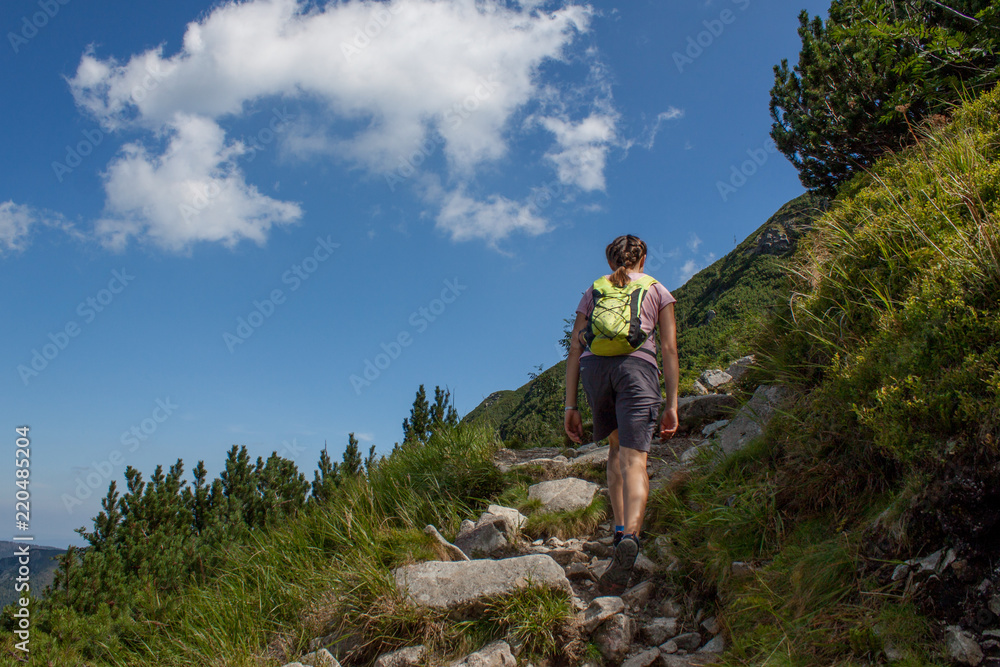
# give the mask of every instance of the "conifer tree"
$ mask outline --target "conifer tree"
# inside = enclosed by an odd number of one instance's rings
[[[992,87],[1000,78],[1000,7],[988,0],[832,0],[827,21],[801,13],[799,32],[802,43],[798,64],[791,70],[786,60],[774,68],[776,82],[771,92],[772,136],[779,150],[795,165],[805,186],[824,194],[834,194],[839,185],[871,166],[879,155],[905,146],[915,139],[914,128],[925,119],[947,111],[960,101]]]
[[[343,461],[340,467],[341,473],[344,478],[357,476],[362,470],[363,461],[359,449],[359,443],[354,433],[350,433],[348,442],[343,455]]]
[[[340,482],[339,464],[331,461],[325,442],[321,453],[317,468],[314,474],[314,480],[312,484],[312,497],[316,502],[325,503],[332,499]]]
[[[418,390],[408,419],[403,420],[403,444],[424,443],[428,436],[431,424],[430,407],[428,403],[424,386],[422,383]]]

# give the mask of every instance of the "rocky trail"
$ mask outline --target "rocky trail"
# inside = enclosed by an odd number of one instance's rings
[[[466,519],[452,544],[432,525],[425,529],[438,543],[440,559],[403,566],[392,572],[399,591],[411,605],[447,612],[454,617],[471,617],[484,601],[529,586],[560,590],[570,595],[577,614],[566,635],[565,658],[551,664],[600,665],[578,657],[587,641],[597,646],[605,664],[629,667],[691,667],[716,663],[727,645],[722,626],[713,615],[711,606],[668,588],[662,567],[672,568],[666,546],[655,541],[643,543],[628,589],[620,596],[602,595],[597,582],[613,555],[611,523],[605,521],[591,534],[530,540],[521,532],[529,519],[515,508],[491,505],[477,518]],[[681,434],[664,444],[654,443],[648,461],[651,490],[666,484],[706,447],[725,454],[736,450],[758,435],[782,395],[776,388],[760,387],[749,402],[732,416],[737,403],[730,395],[710,393],[680,400]],[[494,460],[501,473],[522,468],[540,481],[529,487],[528,498],[540,504],[539,512],[569,512],[589,507],[597,494],[607,494],[607,488],[591,480],[604,478],[597,473],[606,466],[609,447],[592,443],[576,449],[552,448],[498,451]],[[449,665],[453,667],[527,667],[517,642],[496,641]],[[413,646],[379,656],[375,667],[406,667],[438,664],[425,646]],[[340,667],[335,655],[321,646],[335,649],[335,636],[314,641],[315,651],[284,667]],[[722,384],[733,381],[728,373]]]

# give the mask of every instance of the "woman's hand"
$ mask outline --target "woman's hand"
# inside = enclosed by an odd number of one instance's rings
[[[665,410],[661,419],[660,428],[660,436],[662,441],[668,440],[676,433],[679,424],[678,419],[677,408],[675,408]]]
[[[583,433],[581,416],[579,410],[566,410],[564,421],[564,428],[567,435],[572,441],[578,444],[582,443]]]

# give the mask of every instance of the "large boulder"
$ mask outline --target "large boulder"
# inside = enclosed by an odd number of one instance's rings
[[[590,505],[599,488],[597,484],[573,477],[543,482],[530,486],[528,495],[529,499],[536,499],[542,502],[542,511],[550,512],[559,511],[571,511],[584,508]]]
[[[716,433],[715,445],[725,456],[740,450],[752,440],[762,434],[763,429],[773,416],[775,410],[786,394],[786,390],[779,386],[772,386],[760,385],[752,397],[739,411],[729,424]]]
[[[529,586],[541,586],[573,593],[562,567],[546,554],[534,554],[498,560],[479,560],[452,562],[428,561],[398,568],[393,573],[398,588],[413,605],[442,610],[456,610],[484,598],[504,595]]]
[[[693,396],[683,397],[678,400],[678,409],[679,431],[686,432],[699,429],[706,424],[730,417],[733,412],[738,408],[738,403],[735,397],[725,394],[710,394],[703,396]]]

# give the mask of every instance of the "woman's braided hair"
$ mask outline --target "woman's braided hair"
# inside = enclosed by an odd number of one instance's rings
[[[615,270],[609,279],[612,284],[620,288],[625,286],[630,280],[628,275],[629,271],[636,268],[647,253],[647,246],[641,239],[632,235],[624,235],[618,237],[606,247],[606,256],[610,266]]]

